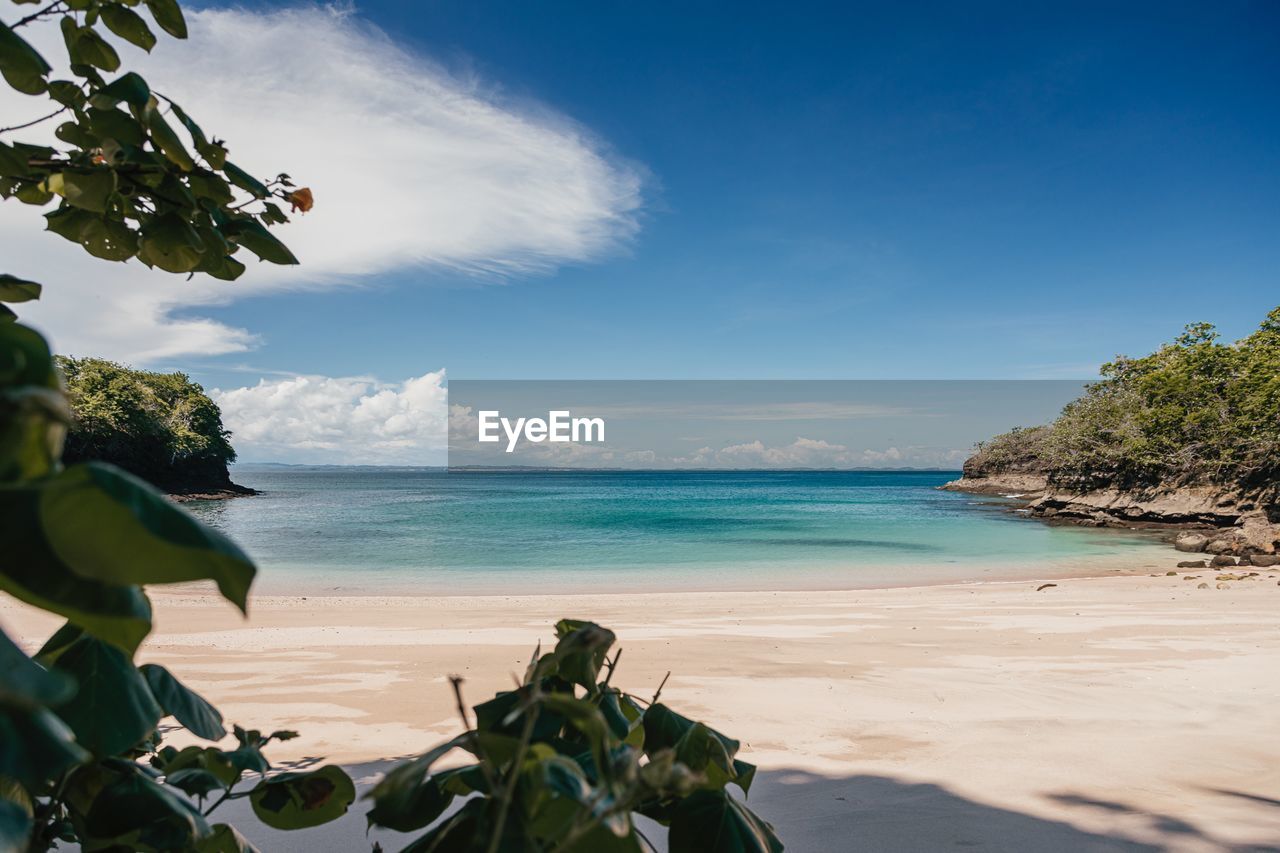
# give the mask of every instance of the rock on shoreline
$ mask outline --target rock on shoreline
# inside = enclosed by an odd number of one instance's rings
[[[168,492],[168,497],[174,501],[180,503],[193,501],[226,500],[241,497],[259,495],[260,491],[232,483],[232,488],[222,488],[210,490],[200,490],[173,492]]]
[[[1134,492],[1114,490],[1075,492],[1056,489],[1042,475],[1026,473],[999,473],[980,477],[967,470],[963,477],[944,485],[942,489],[980,494],[1014,496],[1028,499],[1025,509],[1031,517],[1100,527],[1145,528],[1182,532],[1174,542],[1178,551],[1219,555],[1274,555],[1280,552],[1280,505],[1273,494],[1245,494],[1207,487],[1183,487]]]

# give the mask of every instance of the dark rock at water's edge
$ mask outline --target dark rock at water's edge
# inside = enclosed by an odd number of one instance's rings
[[[216,489],[208,489],[198,488],[187,491],[171,491],[167,494],[171,499],[179,503],[194,501],[223,500],[261,494],[258,490],[230,483],[230,488]]]
[[[1086,492],[1071,491],[1055,487],[1043,475],[1025,472],[985,472],[967,463],[963,478],[943,485],[943,489],[981,494],[998,494],[1028,500],[1022,508],[1029,517],[1099,527],[1159,529],[1176,536],[1173,547],[1182,552],[1221,555],[1270,557],[1280,553],[1280,495],[1275,487],[1247,494],[1218,487],[1187,486],[1131,491],[1108,489]]]

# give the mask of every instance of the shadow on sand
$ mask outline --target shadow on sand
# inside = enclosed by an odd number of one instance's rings
[[[750,799],[751,806],[774,825],[790,853],[932,853],[936,851],[992,851],[996,853],[1092,853],[1096,851],[1221,851],[1228,853],[1280,853],[1280,836],[1258,845],[1229,844],[1185,818],[1141,811],[1119,803],[1059,792],[1046,800],[1063,818],[1058,821],[976,802],[934,784],[913,783],[877,775],[830,777],[797,770],[759,772]],[[216,814],[216,819],[235,824],[249,840],[265,851],[324,853],[331,851],[369,851],[376,839],[388,853],[404,847],[415,836],[379,831],[366,835],[364,814],[368,803],[359,800],[349,815],[332,825],[287,834],[262,828],[241,801],[234,801]],[[394,762],[380,761],[347,766],[362,793]],[[1212,791],[1218,795],[1248,800],[1262,807],[1280,806],[1273,798],[1236,791]],[[1068,821],[1105,815],[1108,832],[1085,831]],[[661,828],[651,825],[642,829],[664,851]],[[277,769],[303,769],[319,762],[305,758]]]

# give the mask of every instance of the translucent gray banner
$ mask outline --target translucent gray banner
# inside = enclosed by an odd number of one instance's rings
[[[450,380],[449,385],[449,469],[744,470],[957,470],[976,444],[1009,429],[1048,423],[1087,387],[1085,380],[731,380]]]

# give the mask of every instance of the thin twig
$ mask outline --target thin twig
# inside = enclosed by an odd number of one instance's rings
[[[469,734],[480,767],[490,791],[497,790],[497,781],[490,767],[479,740],[478,731],[473,731],[466,711],[461,689],[464,679],[458,675],[450,675],[449,680],[455,695],[456,707],[464,726],[464,731]]]
[[[612,661],[605,660],[608,667],[608,670],[603,685],[607,688],[620,659],[623,649],[619,648]]]
[[[33,13],[8,26],[11,30],[23,26],[49,14],[56,12],[63,2],[63,0],[56,0],[48,6]]]
[[[529,747],[540,706],[535,702],[527,712],[518,748],[513,759],[495,822],[495,828],[487,849],[488,853],[495,853],[499,850],[508,812],[514,797],[514,792],[525,754]]]
[[[457,710],[461,718],[465,730],[469,731],[471,728],[461,691],[461,686],[464,680],[461,676],[455,675],[449,675],[449,681],[454,691]]]
[[[668,671],[656,691],[650,704],[657,704],[663,688],[667,682],[672,672]]]
[[[6,133],[31,127],[55,117],[68,110],[70,108],[63,105],[63,107],[49,114],[22,124],[8,127],[0,128],[0,134]]]
[[[225,789],[222,796],[203,812],[203,816],[207,817],[220,805],[231,797],[231,795],[233,786]]]

